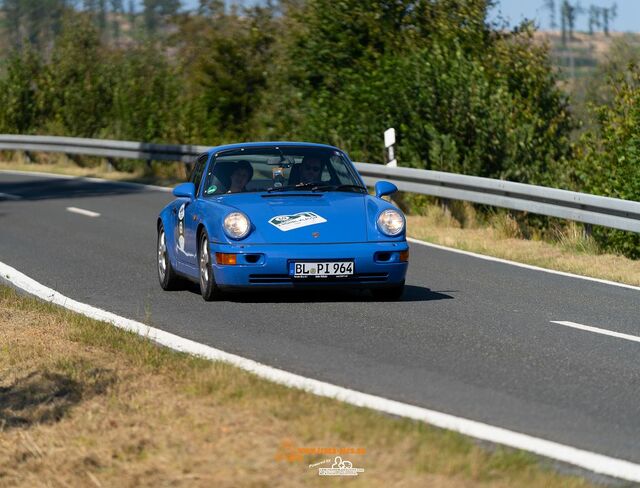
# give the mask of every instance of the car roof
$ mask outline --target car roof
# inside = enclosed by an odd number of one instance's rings
[[[210,154],[214,154],[223,151],[245,148],[260,147],[274,147],[278,146],[283,147],[312,147],[337,150],[343,153],[345,152],[336,147],[330,145],[306,142],[278,141],[270,141],[266,142],[250,142],[231,144],[223,145],[214,147],[207,151]]]

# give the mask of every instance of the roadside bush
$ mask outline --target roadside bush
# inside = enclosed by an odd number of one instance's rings
[[[112,103],[111,78],[111,68],[106,60],[106,49],[101,43],[97,30],[87,17],[79,15],[69,15],[65,21],[65,26],[52,51],[50,60],[46,64],[40,77],[41,81],[39,95],[42,101],[43,111],[43,120],[39,129],[48,134],[78,137],[96,137],[106,124],[106,118]]]
[[[41,106],[39,98],[41,85],[40,75],[43,68],[43,61],[36,51],[29,48],[22,51],[13,51],[3,64],[4,76],[0,77],[0,132],[12,134],[28,134],[33,132],[38,126],[42,117]]]
[[[593,108],[597,121],[597,129],[584,134],[576,161],[578,183],[584,192],[640,202],[640,67],[630,64],[625,71],[611,78],[609,84],[614,94],[613,103]],[[593,231],[594,238],[605,248],[636,259],[640,258],[640,234],[595,227]]]
[[[148,44],[126,50],[115,50],[108,55],[107,60],[111,68],[110,105],[106,108],[104,128],[102,130],[103,137],[128,140],[150,142],[183,143],[179,124],[181,92],[179,75],[164,56],[158,56],[157,50]]]

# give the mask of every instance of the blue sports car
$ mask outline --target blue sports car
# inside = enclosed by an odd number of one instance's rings
[[[215,147],[198,157],[188,182],[178,185],[172,192],[178,198],[161,210],[157,223],[157,260],[160,285],[166,290],[180,288],[185,278],[199,283],[203,298],[208,301],[216,299],[224,290],[260,288],[335,287],[370,289],[376,298],[394,300],[402,296],[408,264],[409,250],[405,235],[405,219],[400,209],[381,198],[398,190],[392,183],[381,181],[375,184],[375,196],[369,195],[366,187],[347,155],[336,147],[307,143],[278,142],[274,143],[247,143]]]

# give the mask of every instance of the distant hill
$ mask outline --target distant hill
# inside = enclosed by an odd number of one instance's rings
[[[555,63],[559,68],[564,77],[571,79],[578,79],[589,75],[600,64],[608,60],[614,46],[624,44],[640,49],[640,34],[633,33],[611,32],[608,36],[601,32],[591,34],[583,32],[575,32],[572,38],[567,40],[566,46],[562,42],[562,36],[560,31],[537,31],[534,37],[542,42],[548,42],[551,47],[551,52]]]

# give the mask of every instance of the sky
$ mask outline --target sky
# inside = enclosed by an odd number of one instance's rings
[[[550,17],[548,10],[544,6],[544,0],[498,0],[498,4],[491,14],[490,19],[494,20],[500,17],[508,21],[509,26],[514,26],[520,23],[525,18],[533,20],[539,28],[544,30],[549,29]],[[640,31],[640,0],[569,0],[573,4],[578,3],[587,11],[590,5],[601,7],[611,7],[613,3],[617,4],[617,16],[610,25],[612,31],[635,32]],[[576,24],[576,30],[588,31],[588,17],[586,13],[578,17]],[[194,8],[199,4],[199,0],[182,0],[183,8],[190,9]],[[556,6],[556,21],[559,25],[559,6],[562,0],[555,0]],[[249,0],[242,0],[237,3],[254,3]]]
[[[499,0],[499,4],[492,13],[492,18],[496,18],[500,15],[512,26],[516,25],[525,18],[533,20],[542,31],[550,28],[550,13],[544,6],[544,0]],[[640,0],[581,0],[579,4],[586,10],[592,5],[609,8],[615,3],[617,4],[617,16],[610,24],[611,31],[635,32],[640,31]],[[576,19],[576,31],[588,31],[588,16],[586,13]],[[555,0],[556,8],[556,23],[560,23],[559,5],[561,1]],[[571,5],[579,2],[575,0],[570,0]]]

